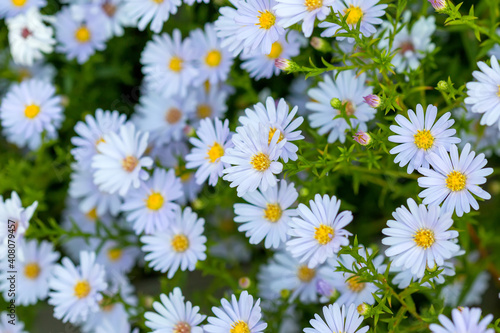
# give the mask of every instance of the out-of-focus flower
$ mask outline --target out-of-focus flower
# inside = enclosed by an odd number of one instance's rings
[[[477,308],[471,308],[463,307],[465,308],[453,309],[452,314],[452,321],[444,315],[439,315],[439,320],[441,325],[435,324],[431,324],[429,327],[432,333],[446,333],[463,332],[486,333],[494,333],[494,328],[488,329],[487,326],[493,319],[493,314],[486,315],[481,321],[481,309]]]
[[[37,10],[47,5],[47,0],[5,0],[0,2],[0,19],[9,18],[17,16],[21,14],[25,13],[32,8],[36,8]]]
[[[138,28],[139,30],[143,31],[150,22],[150,30],[156,33],[161,31],[164,24],[169,18],[171,14],[176,14],[179,6],[182,4],[181,0],[154,0],[149,1],[137,0],[125,0],[124,10]]]
[[[364,333],[368,331],[370,327],[366,326],[359,328],[364,318],[358,314],[355,304],[350,304],[346,311],[346,305],[339,306],[337,303],[326,306],[323,307],[323,314],[325,319],[323,319],[317,314],[315,314],[315,319],[310,320],[310,323],[313,328],[305,328],[304,333],[328,333],[332,332],[359,333]]]
[[[446,0],[428,0],[431,4],[433,8],[437,11],[439,11],[445,9],[447,7],[447,3]]]

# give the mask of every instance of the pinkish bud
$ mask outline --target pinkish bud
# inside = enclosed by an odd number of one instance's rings
[[[447,3],[446,0],[428,0],[431,4],[433,8],[437,11],[439,11],[445,9],[447,7]]]
[[[280,57],[280,58],[275,59],[275,66],[279,69],[284,71],[288,71],[291,67],[291,61],[287,59],[283,58]]]
[[[371,94],[364,97],[363,97],[366,103],[373,108],[378,108],[376,107],[380,106],[381,100],[377,95]]]
[[[247,289],[251,284],[251,280],[247,277],[241,277],[238,281],[239,286],[243,289]]]
[[[366,146],[371,142],[371,136],[367,133],[362,131],[358,131],[353,137],[353,139],[361,145]]]

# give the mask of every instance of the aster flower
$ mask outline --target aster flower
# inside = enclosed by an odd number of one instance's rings
[[[63,110],[60,105],[61,101],[60,97],[55,95],[55,89],[53,85],[49,83],[33,79],[31,79],[12,86],[4,97],[0,106],[0,118],[3,128],[8,140],[21,147],[27,146],[32,150],[36,149],[41,145],[42,139],[42,132],[46,133],[47,138],[55,138],[57,135],[56,129],[60,126],[63,119]]]
[[[244,53],[240,56],[243,61],[241,67],[251,74],[249,76],[258,80],[262,78],[269,78],[280,73],[280,68],[275,65],[276,60],[282,58],[289,58],[297,56],[300,52],[300,47],[306,43],[304,39],[298,32],[291,30],[286,36],[282,36],[276,41],[272,45],[271,51],[268,53]]]
[[[309,202],[310,208],[303,204],[299,204],[297,211],[300,217],[293,217],[288,234],[292,237],[287,243],[287,249],[294,257],[299,259],[301,263],[307,263],[309,268],[313,268],[325,262],[328,258],[332,257],[339,251],[341,246],[345,246],[349,244],[348,236],[353,235],[343,228],[352,221],[352,214],[349,210],[339,213],[340,201],[335,196],[329,197],[327,194],[322,197],[318,194]]]
[[[106,27],[106,34],[108,38],[115,36],[122,36],[124,33],[124,27],[128,27],[133,26],[134,22],[130,14],[125,8],[125,0],[96,0],[96,4],[100,6],[105,15]]]
[[[386,256],[393,258],[392,265],[397,267],[401,266],[405,269],[411,269],[411,273],[418,278],[424,277],[426,267],[431,268],[443,265],[445,260],[457,254],[460,248],[455,242],[458,236],[458,232],[454,230],[449,230],[453,223],[450,213],[435,205],[427,207],[423,204],[418,205],[413,199],[408,199],[407,203],[409,210],[404,206],[398,207],[393,214],[394,220],[389,220],[387,223],[388,228],[383,229],[382,233],[387,236],[381,242],[389,247],[385,252]]]
[[[457,132],[451,128],[455,121],[451,118],[451,113],[447,112],[436,121],[437,111],[437,107],[428,104],[425,114],[422,105],[418,104],[416,108],[416,114],[412,109],[408,110],[408,114],[409,120],[401,115],[396,115],[395,120],[399,126],[393,125],[390,126],[391,131],[398,135],[389,136],[388,140],[400,144],[394,148],[389,152],[397,155],[394,161],[402,167],[408,164],[407,172],[410,174],[416,169],[420,167],[429,168],[429,163],[426,158],[432,153],[437,153],[442,146],[448,152],[452,144],[460,143],[460,139],[454,136]]]
[[[13,61],[9,63],[9,69],[14,73],[16,77],[18,82],[22,82],[27,80],[34,79],[48,83],[52,83],[56,74],[56,68],[51,64],[46,62],[42,59],[35,62],[30,66],[21,65],[17,64]],[[10,81],[7,83],[10,85]]]
[[[281,172],[283,167],[281,163],[277,161],[283,148],[287,141],[283,139],[278,143],[281,134],[278,129],[273,134],[270,142],[269,139],[271,129],[259,123],[257,124],[248,124],[236,129],[237,133],[233,136],[232,141],[235,147],[227,149],[225,155],[221,157],[221,162],[233,165],[224,169],[224,180],[231,182],[230,187],[237,187],[237,195],[241,197],[248,192],[254,191],[259,187],[263,192],[277,184],[277,180],[275,175]]]
[[[483,114],[480,124],[490,126],[498,122],[498,126],[500,129],[500,65],[494,54],[491,58],[491,67],[482,62],[476,63],[481,71],[475,71],[471,74],[479,82],[469,82],[466,84],[468,97],[465,99],[465,103],[471,106],[471,112]]]
[[[10,199],[4,200],[0,194],[0,244],[5,245],[6,246],[8,234],[8,229],[12,229],[12,223],[8,221],[14,221],[15,226],[14,230],[16,242],[20,242],[23,238],[25,233],[29,226],[29,222],[39,203],[36,201],[28,207],[24,208],[18,194],[14,191],[12,191]]]
[[[205,222],[203,218],[198,218],[197,214],[193,212],[190,207],[186,207],[182,213],[180,209],[177,209],[175,219],[171,221],[167,229],[151,235],[141,237],[141,241],[145,244],[142,248],[142,252],[146,252],[145,259],[154,270],[159,271],[163,273],[167,272],[167,276],[170,280],[179,268],[183,271],[194,271],[197,261],[202,261],[206,259],[206,248],[205,244],[207,239],[203,234]]]
[[[369,95],[363,97],[364,100],[370,107],[375,108],[379,107],[381,103],[381,100],[379,96],[373,94],[369,94]]]
[[[92,158],[92,167],[97,170],[94,173],[94,181],[100,190],[113,194],[117,192],[123,197],[128,192],[130,187],[138,188],[140,184],[140,180],[146,180],[150,177],[143,167],[150,168],[154,161],[149,157],[143,157],[147,144],[149,134],[136,131],[135,126],[129,123],[121,126],[118,133],[110,132],[103,136],[104,141],[99,143],[97,148],[99,153]]]
[[[360,144],[360,145],[365,146],[369,145],[371,141],[372,140],[370,135],[367,133],[362,131],[358,131],[353,137],[354,141],[355,141]]]
[[[335,303],[323,307],[323,314],[325,319],[323,319],[317,314],[315,314],[315,319],[310,320],[310,323],[313,328],[305,328],[304,333],[327,333],[331,332],[354,333],[364,333],[368,331],[370,327],[366,326],[359,328],[363,321],[363,317],[358,314],[355,304],[350,304],[346,312],[346,306],[342,304],[342,307]]]
[[[119,303],[105,304],[108,302],[103,302],[100,311],[91,315],[87,321],[82,324],[81,331],[84,333],[139,333],[138,330],[131,331],[130,324],[128,323],[129,319],[129,315],[127,313],[123,304]]]
[[[150,30],[157,33],[161,31],[164,24],[169,18],[171,14],[176,14],[179,6],[182,4],[181,0],[152,0],[148,1],[138,0],[125,0],[124,10],[138,28],[139,30],[143,31],[150,22]]]
[[[142,72],[145,76],[146,84],[153,90],[160,93],[166,98],[174,96],[186,97],[189,87],[193,82],[199,73],[195,66],[194,62],[196,55],[193,51],[192,39],[188,38],[182,39],[180,31],[175,28],[171,38],[168,34],[154,35],[151,41],[147,43],[141,55]]]
[[[44,23],[45,19],[38,11],[36,7],[31,7],[25,14],[21,14],[6,20],[6,23],[9,30],[8,34],[11,53],[14,62],[23,65],[31,66],[37,60],[43,59],[43,53],[48,54],[53,52],[55,41],[53,37],[53,28]]]
[[[244,47],[244,40],[240,39],[240,35],[239,31],[241,27],[241,24],[236,23],[235,19],[238,15],[238,9],[243,3],[243,1],[237,0],[229,0],[236,8],[227,6],[219,8],[220,15],[216,21],[214,22],[214,26],[217,33],[217,37],[219,37],[221,41],[221,47],[226,48],[230,53],[231,51],[234,57],[235,57],[243,51]]]
[[[100,265],[95,263],[95,253],[87,252],[80,252],[80,266],[75,266],[68,257],[62,258],[62,265],[57,265],[54,269],[54,275],[50,278],[49,283],[50,289],[48,303],[54,306],[54,317],[63,321],[64,323],[69,322],[73,324],[83,321],[88,317],[89,313],[98,311],[99,307],[98,303],[102,300],[102,296],[101,292],[106,289],[105,274],[104,268]]]
[[[254,305],[253,297],[246,291],[244,291],[239,295],[239,301],[233,293],[231,299],[231,303],[223,298],[221,302],[222,307],[212,307],[212,310],[215,316],[208,317],[208,324],[203,327],[204,330],[209,333],[224,333],[229,331],[238,332],[261,333],[267,327],[267,323],[261,321],[262,313],[261,315],[260,300],[259,298]]]
[[[372,93],[372,87],[365,86],[366,77],[365,72],[357,77],[355,72],[350,70],[340,72],[337,76],[335,72],[330,75],[324,75],[324,81],[318,83],[318,88],[313,88],[308,91],[308,95],[313,100],[306,104],[307,109],[311,111],[309,118],[311,127],[318,128],[318,133],[321,135],[328,133],[328,142],[332,143],[338,140],[343,144],[345,141],[345,133],[350,127],[345,118],[336,116],[341,115],[341,111],[332,107],[331,102],[332,98],[338,98],[345,107],[346,115],[350,117],[349,122],[352,127],[362,131],[367,131],[367,127],[366,122],[374,118],[376,111],[364,102],[363,96],[365,96]]]
[[[128,274],[135,265],[138,258],[141,253],[139,248],[135,246],[121,246],[114,241],[106,241],[100,248],[95,261],[105,267],[106,275],[113,276],[116,274]]]
[[[136,189],[132,189],[127,195],[122,205],[121,210],[127,213],[127,221],[133,224],[134,231],[138,235],[143,232],[150,234],[165,230],[176,218],[176,210],[180,207],[174,201],[178,199],[182,196],[181,180],[175,176],[174,170],[166,171],[157,167],[154,171],[153,176]]]
[[[459,157],[457,145],[451,145],[450,154],[442,147],[439,150],[439,155],[435,153],[431,153],[427,159],[433,170],[426,168],[419,168],[418,171],[425,177],[420,177],[418,180],[419,187],[427,188],[419,193],[419,197],[423,198],[423,203],[430,205],[439,205],[444,201],[442,208],[446,211],[452,213],[455,211],[459,217],[466,213],[470,212],[470,208],[479,209],[478,201],[471,195],[473,194],[482,199],[487,200],[491,198],[490,194],[477,186],[486,183],[486,177],[493,172],[493,168],[483,168],[487,163],[483,153],[475,156],[475,152],[471,150],[470,144],[466,144]]]
[[[165,294],[161,294],[160,297],[161,302],[154,302],[153,305],[155,312],[146,312],[145,315],[146,321],[145,325],[152,329],[152,333],[171,332],[180,332],[203,333],[203,328],[199,325],[207,316],[199,314],[199,307],[195,306],[193,307],[190,301],[185,302],[180,288],[176,287],[167,297]]]
[[[447,3],[446,0],[428,0],[431,4],[433,8],[437,11],[439,11],[445,9],[447,7]]]
[[[105,43],[107,39],[106,30],[102,28],[107,25],[104,14],[100,11],[96,10],[95,6],[90,4],[82,6],[70,6],[63,7],[56,16],[56,20],[54,24],[56,31],[56,38],[59,43],[57,50],[66,54],[68,60],[76,59],[80,64],[84,63],[94,54],[96,50],[101,51],[105,49]]]
[[[435,324],[431,324],[429,327],[432,333],[446,333],[463,332],[486,333],[494,333],[494,329],[488,329],[487,326],[493,319],[493,315],[490,314],[486,316],[481,320],[481,308],[466,308],[454,309],[452,311],[452,321],[443,314],[439,315],[439,320],[441,325]]]
[[[7,0],[0,2],[0,19],[14,17],[27,12],[29,9],[34,8],[38,9],[43,7],[47,5],[47,0]]]
[[[2,332],[17,333],[27,333],[29,332],[24,330],[24,323],[21,321],[16,316],[15,325],[13,325],[8,322],[12,320],[9,313],[7,312],[2,312],[0,315],[0,331]]]
[[[338,13],[346,18],[346,22],[349,26],[352,29],[356,28],[357,24],[361,24],[359,30],[361,35],[368,37],[376,33],[376,29],[373,25],[378,25],[382,23],[381,15],[383,17],[388,4],[378,4],[378,0],[344,0],[334,2],[332,6],[333,11]],[[321,22],[318,26],[322,28],[326,28],[321,34],[322,37],[331,37],[339,33],[345,33],[346,31],[337,24],[329,22]],[[354,38],[349,37],[347,39],[349,43],[354,43]],[[339,36],[335,38],[340,41],[341,41],[347,38]]]
[[[331,6],[336,2],[332,0],[276,0],[277,4],[272,8],[276,11],[276,15],[278,19],[278,25],[288,28],[294,24],[302,21],[302,31],[306,37],[311,37],[314,26],[315,20],[324,21],[331,10]]]
[[[17,246],[22,247],[23,258],[16,258],[16,269],[18,273],[16,276],[16,303],[25,306],[36,304],[39,300],[43,300],[47,297],[49,289],[48,282],[55,264],[59,257],[59,253],[54,251],[53,245],[46,241],[39,242],[35,240],[17,242]],[[8,299],[8,292],[10,288],[10,281],[6,279],[9,277],[8,261],[7,256],[1,261],[2,271],[0,275],[0,290],[4,295],[4,299]]]
[[[223,119],[227,109],[226,101],[228,97],[228,92],[225,90],[217,86],[212,86],[207,90],[205,86],[203,85],[194,89],[194,100],[196,101],[195,112],[190,114],[191,116],[190,124],[196,128],[199,124],[199,120],[207,118],[215,119],[216,118]]]
[[[222,162],[221,159],[227,149],[233,147],[231,140],[231,134],[229,130],[229,122],[227,119],[223,122],[217,118],[213,121],[210,119],[204,119],[200,121],[200,126],[197,131],[198,138],[191,138],[190,141],[194,147],[191,150],[191,151],[185,158],[187,162],[186,167],[192,169],[196,168],[197,170],[195,175],[197,184],[203,184],[208,178],[210,186],[215,186],[223,173],[223,169],[230,165]]]

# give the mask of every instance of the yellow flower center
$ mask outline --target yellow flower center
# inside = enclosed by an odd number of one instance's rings
[[[261,29],[265,29],[267,30],[271,28],[275,23],[276,19],[276,16],[267,10],[263,12],[259,11],[260,15],[259,17],[258,15],[259,23],[254,24],[260,26]]]
[[[90,293],[91,289],[90,285],[87,280],[83,280],[77,282],[74,288],[74,294],[77,298],[81,299],[84,298]]]
[[[355,276],[346,281],[348,289],[349,289],[354,292],[358,293],[362,291],[365,287],[366,284],[364,282],[360,282],[360,278],[356,276]]]
[[[26,265],[25,264],[24,272],[25,276],[29,279],[36,279],[39,275],[41,270],[39,265],[37,263],[33,262]]]
[[[267,170],[270,166],[271,162],[268,156],[268,155],[265,154],[261,152],[257,154],[253,155],[250,162],[255,170],[262,172]]]
[[[185,166],[177,166],[174,168],[176,176],[180,178],[183,183],[187,182],[191,177],[192,173],[191,173],[187,171]]]
[[[155,3],[160,4],[164,2],[164,0],[150,0],[153,1]]]
[[[268,145],[270,144],[275,132],[276,132],[277,129],[273,127],[273,128],[270,129],[268,139]],[[277,143],[281,142],[284,138],[283,132],[281,130],[280,132],[279,138],[277,142]]]
[[[91,33],[89,29],[84,25],[82,25],[76,30],[75,35],[76,40],[80,43],[84,43],[88,42],[91,38]]]
[[[95,220],[97,219],[97,212],[95,207],[93,208],[89,211],[86,214],[87,218],[94,221]]]
[[[323,0],[305,0],[304,3],[304,4],[307,8],[308,11],[312,11],[321,8],[323,5]]]
[[[172,333],[189,333],[191,332],[191,328],[189,324],[185,322],[178,322],[174,327]]]
[[[498,85],[498,89],[497,96],[500,97],[500,85]]]
[[[130,173],[131,172],[135,169],[139,162],[137,158],[133,156],[128,156],[122,160],[122,166],[124,170]]]
[[[164,202],[164,198],[161,193],[156,192],[152,192],[148,197],[146,200],[146,205],[148,209],[153,210],[158,210],[163,207]]]
[[[173,72],[178,72],[182,70],[183,60],[180,58],[176,56],[174,56],[170,59],[169,66],[170,70],[175,71]]]
[[[421,228],[416,232],[414,236],[414,240],[417,245],[418,246],[424,249],[426,249],[432,246],[435,241],[434,234],[433,230]]]
[[[356,25],[363,15],[363,13],[360,7],[350,5],[350,7],[345,10],[346,19],[346,23],[350,25]]]
[[[315,270],[310,268],[305,265],[301,265],[298,270],[297,272],[297,276],[301,282],[309,282],[315,277],[316,273],[316,271]]]
[[[283,50],[283,49],[282,45],[278,42],[274,42],[272,45],[271,51],[268,55],[268,58],[273,59],[274,59],[278,58],[281,54]]]
[[[343,100],[343,105],[345,105],[345,109],[346,113],[347,116],[351,116],[354,115],[355,109],[355,108],[352,102],[348,100],[344,101]],[[341,114],[341,112],[342,111],[338,110],[337,114]]]
[[[279,204],[278,203],[272,204],[267,203],[265,211],[264,209],[264,218],[271,222],[276,222],[281,218],[282,214],[282,210]]]
[[[210,105],[206,104],[199,104],[197,107],[197,114],[200,119],[206,118],[212,115],[212,109]]]
[[[220,51],[214,49],[214,50],[209,51],[206,56],[205,59],[206,64],[210,67],[217,67],[220,63],[222,59],[222,55]]]
[[[433,146],[434,138],[431,134],[429,130],[418,130],[416,135],[415,133],[414,138],[414,142],[416,146],[420,149],[424,149],[425,150],[429,149]]]
[[[214,143],[210,148],[207,153],[210,163],[213,163],[217,161],[221,157],[224,155],[224,150],[222,146],[219,143],[215,142]]]
[[[231,326],[230,333],[250,333],[250,330],[247,323],[241,320],[234,322]]]
[[[32,119],[36,117],[39,113],[40,112],[40,108],[38,105],[32,104],[31,105],[27,105],[24,112],[26,117],[30,119]]]
[[[174,107],[174,108],[169,109],[166,114],[166,119],[167,123],[171,124],[175,124],[176,123],[180,120],[182,116],[182,112],[178,109]]]
[[[446,182],[446,187],[452,191],[457,192],[455,191],[460,191],[464,189],[466,185],[466,176],[462,173],[458,171],[452,171],[447,175]]]
[[[173,237],[171,241],[171,245],[174,251],[180,253],[184,252],[188,249],[189,245],[189,239],[183,234],[178,234]]]
[[[28,0],[12,0],[12,4],[17,7],[21,7],[24,6],[27,1]]]
[[[318,227],[315,227],[315,232],[314,237],[318,242],[319,244],[324,245],[328,244],[333,238],[335,233],[334,232],[333,227],[322,224]]]
[[[100,138],[97,140],[96,140],[95,144],[96,148],[100,143],[104,143],[105,141],[102,137]]]
[[[119,260],[122,256],[122,250],[118,248],[109,249],[107,254],[110,261],[115,262]]]

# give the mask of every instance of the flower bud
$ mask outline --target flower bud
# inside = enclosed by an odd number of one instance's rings
[[[445,81],[442,80],[438,82],[437,86],[438,90],[440,90],[444,91],[448,90],[448,83]]]
[[[275,66],[279,69],[285,71],[289,71],[292,67],[292,61],[288,59],[282,58],[281,57],[276,59],[275,60]]]
[[[238,281],[240,288],[245,289],[249,288],[251,284],[251,282],[250,278],[246,277],[241,277]]]
[[[366,146],[372,141],[371,136],[367,133],[362,131],[358,131],[353,137],[353,139],[361,145]]]
[[[370,107],[375,108],[379,107],[381,103],[381,100],[379,96],[372,94],[363,97],[364,100]]]
[[[310,43],[311,46],[315,49],[322,52],[327,52],[331,50],[331,47],[328,42],[321,38],[317,37],[312,37]]]
[[[280,292],[280,294],[283,299],[287,299],[290,295],[290,290],[286,289],[282,289]]]
[[[342,107],[342,103],[339,98],[332,98],[330,102],[331,106],[335,109],[340,109]]]
[[[447,7],[447,3],[446,0],[428,0],[431,4],[433,8],[437,11],[439,11],[445,9]]]
[[[364,316],[368,315],[371,309],[371,306],[365,303],[361,303],[357,308],[358,313],[363,316]]]

